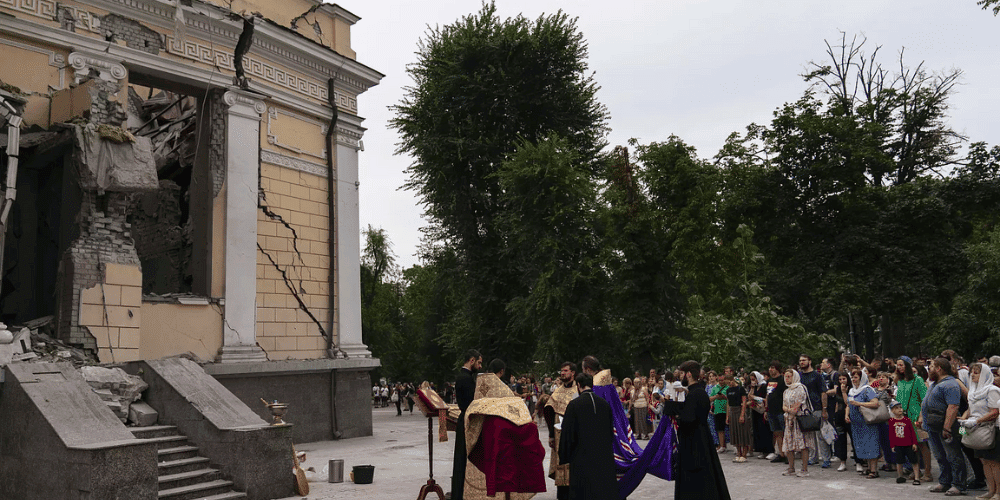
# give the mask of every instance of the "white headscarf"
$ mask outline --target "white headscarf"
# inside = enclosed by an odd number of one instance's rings
[[[802,387],[804,388],[800,382],[801,378],[799,372],[796,370],[790,370],[793,374],[793,379],[792,383],[787,386],[787,390],[793,390]]]
[[[985,364],[978,363],[981,369],[979,383],[971,382],[971,374],[970,376],[970,384],[968,394],[969,402],[982,400],[987,397],[988,393],[992,390],[997,390],[993,384],[994,376],[989,366]]]
[[[764,384],[766,380],[764,376],[759,372],[757,371],[753,371],[752,374],[758,386]]]
[[[866,369],[860,370],[861,375],[859,383],[855,385],[849,390],[849,399],[853,400],[857,395],[864,391],[865,389],[870,387]],[[851,378],[853,386],[853,376]]]

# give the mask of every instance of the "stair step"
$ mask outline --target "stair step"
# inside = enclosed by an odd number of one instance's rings
[[[198,448],[194,446],[184,445],[172,448],[165,448],[157,450],[158,458],[159,461],[173,461],[186,458],[192,458],[197,456]]]
[[[161,490],[158,492],[158,499],[181,500],[202,499],[209,498],[213,495],[217,495],[227,493],[233,485],[233,481],[221,480],[215,480],[207,482]]]
[[[181,435],[175,435],[173,436],[165,436],[150,438],[143,438],[147,442],[155,443],[157,445],[157,449],[161,449],[174,448],[188,441],[188,437]]]
[[[153,425],[155,426],[135,427],[131,427],[130,430],[135,437],[143,439],[175,435],[179,435],[176,426],[171,425]]]
[[[222,493],[219,494],[201,498],[198,500],[230,500],[243,499],[247,498],[245,493],[241,492],[233,491]]]
[[[220,474],[219,470],[210,468],[203,468],[201,469],[183,472],[179,472],[165,475],[161,474],[158,479],[159,490],[166,490],[184,486],[207,482],[220,479]]]
[[[185,458],[177,460],[165,461],[159,462],[158,466],[161,475],[181,473],[206,468],[209,464],[209,459],[205,457],[197,456],[189,458]]]

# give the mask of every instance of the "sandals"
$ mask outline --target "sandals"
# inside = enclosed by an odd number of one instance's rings
[[[917,486],[921,485],[921,483],[920,479],[914,479],[912,482],[913,485],[917,485]]]
[[[872,471],[874,472],[870,472],[867,476],[867,479],[873,479],[881,477],[877,471]]]

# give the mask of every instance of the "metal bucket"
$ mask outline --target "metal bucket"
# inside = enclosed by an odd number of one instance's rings
[[[344,459],[332,459],[334,460],[329,460],[328,467],[329,472],[328,481],[330,483],[339,483],[343,482],[344,464]]]

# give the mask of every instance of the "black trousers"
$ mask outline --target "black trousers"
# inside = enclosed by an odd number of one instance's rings
[[[455,449],[454,456],[451,490],[451,500],[462,500],[464,493],[465,476],[467,460],[467,455],[464,428],[465,412],[463,411],[459,417],[456,427]]]

